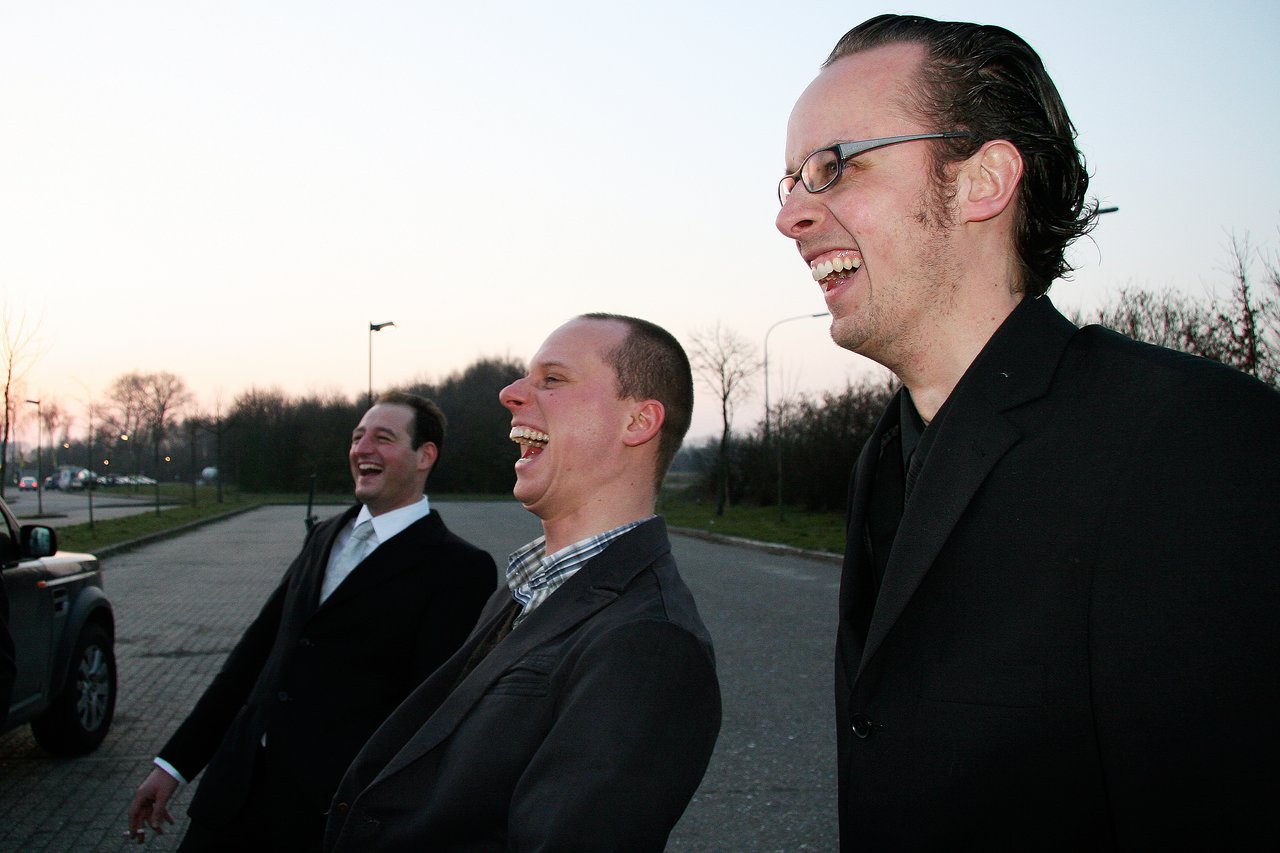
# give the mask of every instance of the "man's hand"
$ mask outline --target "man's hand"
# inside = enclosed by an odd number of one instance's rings
[[[178,780],[156,766],[137,790],[129,807],[128,814],[128,836],[141,845],[146,839],[145,825],[149,825],[157,835],[164,834],[163,822],[173,825],[174,820],[167,808],[167,803],[179,784]]]

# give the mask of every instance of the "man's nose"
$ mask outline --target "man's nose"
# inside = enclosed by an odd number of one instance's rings
[[[817,202],[815,194],[809,193],[802,183],[797,183],[788,196],[777,215],[775,223],[778,230],[785,236],[791,239],[800,239],[806,232],[814,227],[821,221],[825,207]]]
[[[514,381],[500,391],[499,396],[500,403],[504,406],[513,411],[524,403],[526,399],[526,389],[527,379],[522,378]]]

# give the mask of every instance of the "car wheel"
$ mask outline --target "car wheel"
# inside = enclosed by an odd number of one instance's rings
[[[101,625],[89,624],[82,631],[72,656],[70,677],[64,689],[41,716],[32,721],[32,732],[37,743],[50,753],[60,756],[77,756],[93,751],[103,740],[111,724],[117,692],[116,669],[111,636]]]

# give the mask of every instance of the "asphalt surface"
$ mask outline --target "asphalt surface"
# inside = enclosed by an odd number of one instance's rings
[[[154,753],[184,717],[300,547],[304,531],[302,507],[266,507],[104,560],[106,588],[115,605],[120,689],[114,725],[104,744],[93,755],[71,760],[53,759],[40,750],[25,727],[0,736],[0,850],[27,853],[139,849],[124,838],[127,806]],[[832,659],[839,568],[831,561],[675,535],[674,552],[715,642],[724,706],[723,728],[704,781],[669,841],[670,851],[828,851],[836,849]],[[436,503],[449,527],[490,551],[501,568],[508,553],[539,534],[538,522],[514,503]],[[146,850],[174,851],[185,826],[190,787],[183,787],[172,805],[179,822],[165,835],[148,840]],[[322,517],[339,509],[321,507]]]
[[[21,523],[58,527],[89,522],[90,493],[81,490],[66,492],[51,490],[40,495],[31,491],[20,491],[15,487],[7,487],[4,499]],[[102,520],[155,510],[154,494],[146,487],[122,487],[104,487],[93,492],[92,496],[94,520]],[[178,504],[161,503],[162,511]]]

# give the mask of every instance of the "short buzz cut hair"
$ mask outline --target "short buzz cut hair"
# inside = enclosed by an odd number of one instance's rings
[[[412,448],[416,450],[428,442],[435,444],[438,453],[442,451],[447,423],[445,416],[438,406],[432,401],[422,396],[402,391],[392,391],[381,394],[374,404],[392,404],[408,406],[413,412],[413,419],[410,439]]]
[[[581,315],[579,319],[620,323],[626,327],[627,332],[623,340],[605,355],[605,360],[615,371],[619,399],[656,400],[664,406],[665,418],[660,431],[655,476],[655,489],[660,486],[690,426],[694,400],[694,387],[690,361],[679,341],[668,331],[649,321],[627,316],[608,313],[590,313]]]
[[[1089,179],[1083,156],[1075,144],[1076,132],[1060,96],[1036,51],[1020,36],[998,26],[939,21],[919,16],[886,14],[869,19],[843,35],[822,67],[827,67],[846,56],[890,44],[920,44],[927,52],[918,78],[921,83],[905,105],[938,131],[965,130],[970,137],[943,140],[933,146],[933,180],[943,199],[950,196],[946,166],[971,156],[986,142],[998,139],[1012,143],[1023,156],[1025,170],[1016,195],[1014,242],[1019,264],[1019,290],[1031,298],[1042,295],[1056,279],[1067,275],[1073,269],[1064,257],[1068,244],[1093,229],[1098,205],[1085,202]]]

